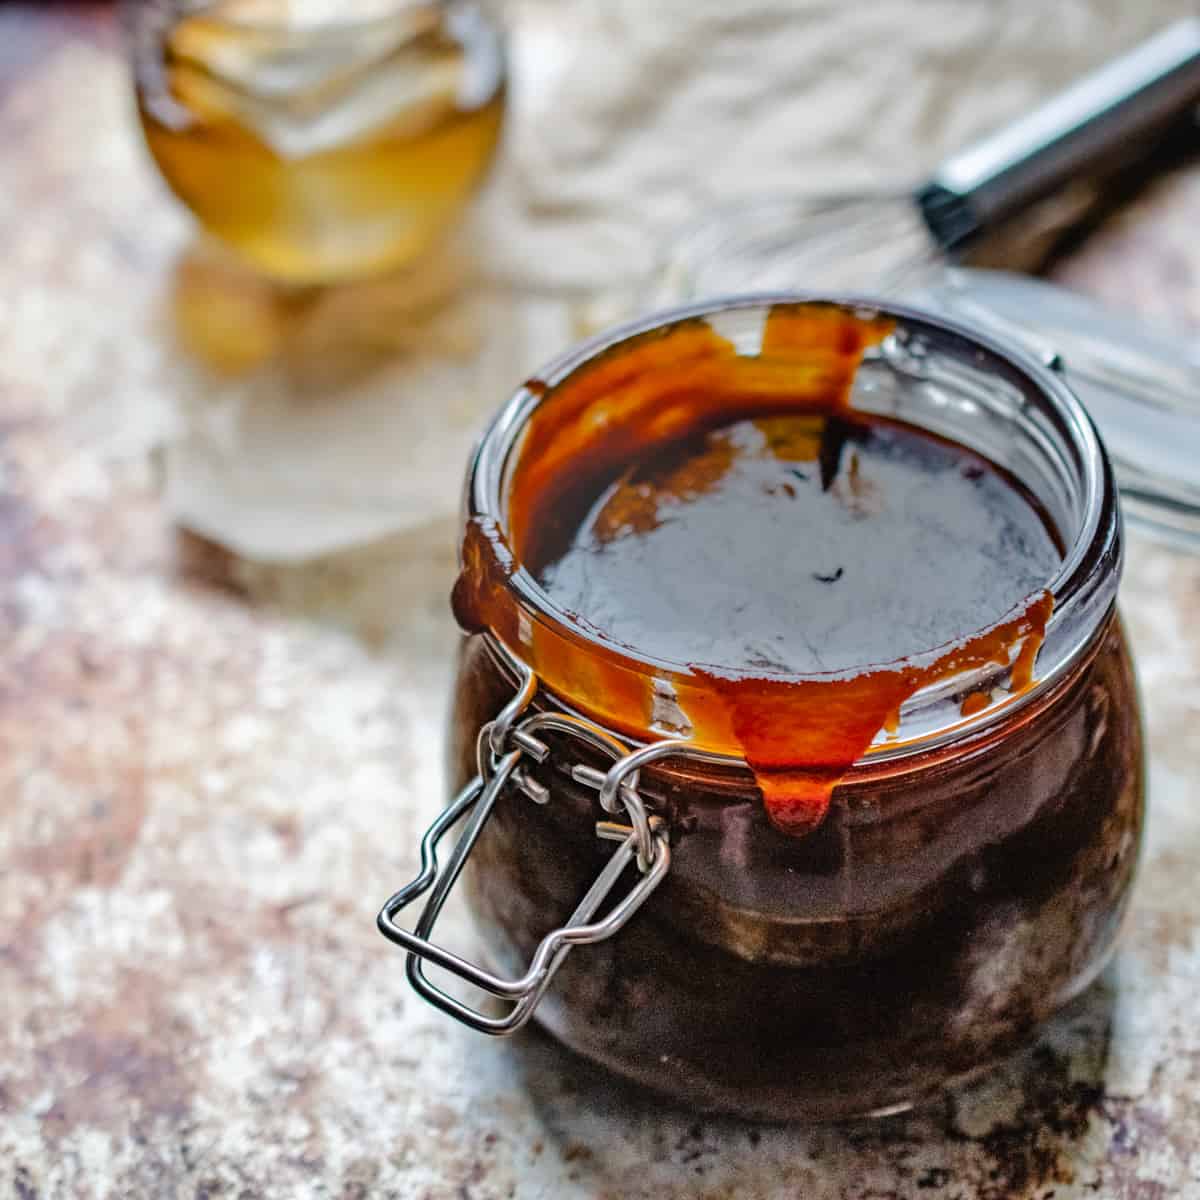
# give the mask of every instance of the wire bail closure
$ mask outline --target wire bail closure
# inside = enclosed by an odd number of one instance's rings
[[[382,935],[406,951],[406,975],[412,987],[430,1003],[475,1030],[498,1036],[513,1034],[527,1022],[567,954],[575,946],[602,942],[619,932],[665,878],[672,856],[665,822],[649,811],[638,789],[639,767],[662,758],[701,754],[681,740],[665,740],[632,750],[598,725],[572,714],[544,710],[526,714],[537,692],[537,677],[521,664],[518,692],[494,720],[480,729],[477,741],[478,773],[426,830],[420,843],[420,870],[416,877],[387,900],[376,919]],[[603,810],[616,816],[623,812],[629,823],[598,821],[596,836],[620,843],[568,920],[542,938],[524,975],[512,980],[500,977],[430,941],[438,917],[499,797],[507,790],[519,790],[536,804],[550,802],[550,790],[528,773],[526,759],[544,763],[551,749],[538,735],[547,731],[568,734],[614,759],[607,772],[579,762],[569,768],[573,779],[596,790]],[[429,961],[486,992],[513,1004],[505,1016],[491,1016],[457,999],[431,981],[424,970]],[[592,920],[631,863],[636,863],[640,877],[599,921]],[[443,836],[470,815],[445,865],[439,870],[437,851]],[[398,914],[428,892],[428,896],[411,933],[396,923]]]

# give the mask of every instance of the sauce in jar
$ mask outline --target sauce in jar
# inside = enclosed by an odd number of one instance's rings
[[[1062,560],[1051,531],[1026,490],[982,457],[912,426],[877,417],[782,414],[742,419],[660,446],[609,481],[586,481],[543,526],[526,562],[553,601],[608,639],[683,664],[706,664],[732,670],[819,674],[859,669],[911,656],[992,625],[1043,588]]]
[[[769,678],[799,674],[826,677],[825,694],[869,680],[852,692],[862,718],[826,732],[821,757],[780,773],[762,731],[745,727],[741,736],[777,824],[801,833],[819,820],[838,772],[856,760],[918,682],[913,672],[878,667],[926,655],[949,642],[961,647],[977,635],[1037,606],[1061,556],[1043,515],[1023,488],[979,455],[902,423],[882,419],[785,411],[736,420],[662,444],[609,480],[584,479],[540,525],[528,561],[551,600],[605,638],[707,674],[735,711],[745,708]]]
[[[779,305],[766,316],[758,355],[747,356],[709,326],[687,322],[658,333],[564,382],[534,417],[518,462],[511,495],[513,546],[497,557],[495,540],[467,532],[494,576],[519,559],[558,606],[601,640],[674,665],[709,694],[683,717],[687,726],[716,725],[753,770],[776,826],[802,836],[821,822],[837,782],[884,728],[895,729],[903,703],[923,686],[988,662],[1013,663],[1012,688],[1026,688],[1053,603],[1044,586],[1061,560],[1049,522],[1029,493],[984,457],[906,424],[853,413],[848,402],[862,355],[892,332],[891,321],[827,305]],[[468,629],[481,620],[460,593],[459,614]],[[988,695],[974,692],[963,705],[987,706]]]

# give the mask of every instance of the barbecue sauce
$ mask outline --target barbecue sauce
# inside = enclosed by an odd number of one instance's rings
[[[468,527],[454,609],[466,630],[488,628],[529,662],[545,685],[597,719],[636,738],[678,730],[711,749],[743,756],[753,770],[774,824],[800,836],[820,824],[837,782],[883,729],[896,729],[902,703],[929,683],[987,663],[1012,664],[1011,688],[1028,687],[1052,602],[1044,587],[1061,557],[1045,515],[1013,478],[971,450],[900,422],[852,411],[847,401],[862,355],[891,331],[886,321],[833,308],[797,305],[773,309],[756,356],[748,356],[700,320],[657,331],[600,357],[558,386],[532,416],[510,487],[507,532],[476,519]],[[507,584],[518,563],[531,573],[556,607],[570,615],[575,631],[522,617]],[[665,664],[652,673],[628,668],[628,655]],[[963,711],[985,708],[988,697],[974,692]]]

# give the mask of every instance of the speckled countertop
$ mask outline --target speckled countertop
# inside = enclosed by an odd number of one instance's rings
[[[697,1119],[624,1089],[535,1034],[500,1043],[472,1036],[414,999],[372,922],[379,902],[411,870],[416,833],[440,804],[440,718],[453,635],[443,601],[452,570],[448,539],[397,540],[297,569],[253,567],[173,531],[161,508],[153,398],[172,365],[143,333],[154,280],[178,221],[122,141],[56,109],[56,87],[90,73],[102,90],[119,74],[104,9],[0,9],[0,630],[0,1193],[26,1200],[429,1197],[433,1200],[773,1197],[833,1198],[1106,1197],[1146,1200],[1200,1195],[1200,563],[1133,538],[1123,598],[1144,688],[1151,749],[1151,823],[1134,913],[1114,968],[1028,1051],[982,1083],[923,1113],[862,1125],[801,1130]],[[1153,305],[1165,295],[1196,313],[1200,281],[1178,248],[1200,221],[1200,174],[1174,176],[1063,269],[1077,285]]]

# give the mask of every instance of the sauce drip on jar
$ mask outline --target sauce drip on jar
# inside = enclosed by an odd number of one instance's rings
[[[518,562],[597,644],[675,665],[693,686],[682,712],[697,735],[714,730],[749,762],[775,825],[799,836],[820,823],[838,781],[884,728],[895,728],[903,702],[929,683],[987,663],[1012,664],[1011,687],[1027,687],[1051,606],[1045,587],[1061,555],[1045,515],[1015,479],[977,453],[906,424],[849,410],[847,398],[863,353],[891,330],[887,322],[830,308],[780,306],[769,317],[758,356],[743,356],[709,326],[693,321],[655,334],[567,379],[534,414],[511,485],[509,530],[469,528],[455,605],[465,628],[489,626],[514,647],[523,639],[503,601],[505,580]],[[545,666],[569,679],[571,657],[546,646]],[[964,704],[964,716],[988,706],[988,695],[974,692]],[[603,652],[575,670],[603,676]],[[655,698],[644,696],[633,707],[645,725]]]

